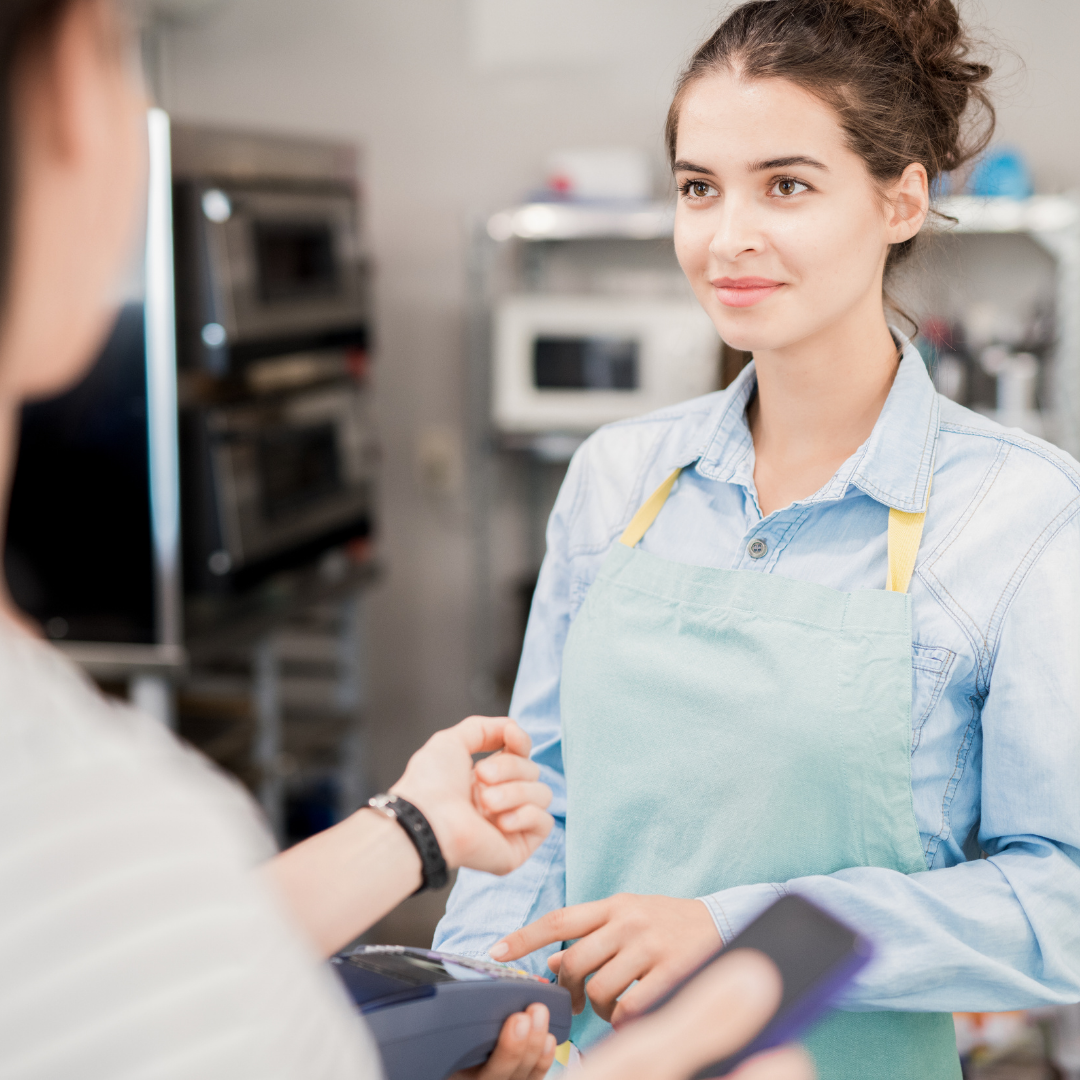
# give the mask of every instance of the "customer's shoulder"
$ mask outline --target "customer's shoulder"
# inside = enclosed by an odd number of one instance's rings
[[[120,700],[105,696],[84,674],[52,645],[0,627],[0,794],[19,801],[47,786],[73,784],[99,794],[91,796],[146,812],[150,801],[162,812],[176,816],[220,836],[222,844],[230,845],[245,859],[261,858],[271,851],[264,830],[245,791],[194,750],[180,743],[164,725]]]
[[[3,702],[3,715],[0,724],[0,769],[7,784],[17,783],[21,774],[31,775],[46,762],[54,771],[121,753],[131,742],[139,727],[130,711],[119,708],[104,697],[92,683],[54,647],[5,627],[0,632],[0,698]]]

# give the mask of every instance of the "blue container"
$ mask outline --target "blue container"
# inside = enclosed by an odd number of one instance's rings
[[[1026,159],[1020,150],[1014,147],[1002,146],[988,151],[977,163],[967,185],[970,194],[985,197],[1005,197],[1024,200],[1034,194],[1030,171]]]

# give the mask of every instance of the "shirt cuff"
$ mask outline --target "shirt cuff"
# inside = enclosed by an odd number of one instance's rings
[[[759,915],[779,899],[788,894],[784,884],[762,883],[735,887],[699,898],[709,911],[722,941],[725,946]]]

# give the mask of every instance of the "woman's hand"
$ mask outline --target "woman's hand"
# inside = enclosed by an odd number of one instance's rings
[[[436,733],[412,756],[401,779],[389,790],[417,806],[431,824],[449,867],[465,866],[502,875],[521,865],[541,844],[552,828],[553,820],[545,810],[551,799],[551,789],[539,782],[540,768],[528,758],[532,741],[511,719],[472,716],[451,728]],[[501,750],[473,766],[473,754]]]
[[[511,961],[553,942],[575,941],[569,948],[550,957],[549,966],[561,984],[571,991],[573,1012],[581,1013],[587,996],[597,1014],[617,1026],[647,1008],[723,944],[707,908],[699,900],[628,894],[618,894],[607,899],[556,910],[498,942],[489,952],[496,961]]]
[[[555,1036],[548,1033],[549,1016],[547,1008],[541,1004],[533,1004],[523,1013],[513,1014],[504,1024],[496,1047],[486,1064],[454,1074],[449,1080],[541,1080],[550,1068],[556,1051]]]
[[[768,958],[756,951],[740,949],[714,963],[662,1009],[631,1024],[587,1055],[579,1080],[685,1080],[710,1063],[726,1058],[753,1039],[779,1006],[783,986],[778,970]],[[787,1048],[754,1057],[731,1074],[732,1080],[813,1080],[815,1073],[807,1055],[797,1048]]]

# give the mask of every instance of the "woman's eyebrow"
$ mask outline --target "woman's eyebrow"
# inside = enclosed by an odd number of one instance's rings
[[[788,156],[751,163],[748,167],[748,171],[759,172],[795,166],[808,166],[825,171],[829,171],[827,166],[813,158],[801,155]]]
[[[679,160],[672,165],[673,172],[677,172],[682,171],[700,173],[711,176],[714,174],[709,169],[687,161]]]
[[[824,171],[829,171],[826,165],[808,156],[802,155],[793,155],[755,162],[748,165],[748,172],[759,172],[798,166],[812,167]],[[712,176],[712,171],[707,168],[686,160],[679,160],[674,163],[672,172],[692,172]]]

